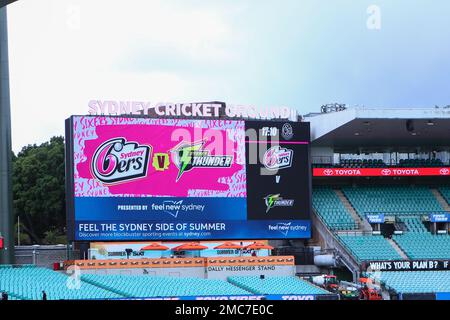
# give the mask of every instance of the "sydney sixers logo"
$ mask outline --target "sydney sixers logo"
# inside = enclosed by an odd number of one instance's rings
[[[263,163],[266,168],[270,170],[278,170],[291,167],[292,163],[293,154],[293,150],[285,148],[278,146],[274,146],[267,150],[264,155],[263,159]]]
[[[135,142],[128,142],[123,138],[115,138],[105,142],[96,149],[91,166],[92,174],[100,181],[108,184],[117,183],[147,176],[148,160],[152,150],[150,146],[140,146]]]

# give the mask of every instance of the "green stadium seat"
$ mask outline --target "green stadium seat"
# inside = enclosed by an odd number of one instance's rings
[[[83,281],[91,284],[130,298],[161,297],[194,296],[223,295],[248,295],[252,293],[235,286],[228,282],[223,280],[207,279],[187,277],[188,278],[148,276],[122,275],[104,275],[86,274],[81,277]]]
[[[393,236],[393,240],[397,243],[410,259],[450,259],[450,236],[446,234],[444,235],[433,235],[428,232],[406,232],[405,234]]]
[[[353,218],[344,206],[334,190],[330,188],[320,187],[315,187],[313,190],[313,207],[315,211],[328,227],[332,230],[353,230],[357,228],[357,225]]]
[[[387,240],[383,236],[375,235],[346,235],[338,235],[338,237],[341,241],[349,250],[356,259],[360,262],[364,261],[381,260],[402,260],[402,258]]]
[[[316,286],[309,282],[300,278],[291,276],[270,276],[263,279],[257,276],[234,276],[232,277],[228,277],[228,281],[236,286],[255,294],[307,294],[316,295],[329,294],[329,292],[321,288]]]
[[[369,275],[373,278],[377,279],[389,289],[392,289],[399,293],[425,293],[446,292],[450,292],[450,271],[391,271],[379,273],[378,275]]]
[[[6,291],[12,297],[22,300],[38,300],[42,299],[42,291],[45,290],[48,300],[67,300],[90,299],[110,299],[124,297],[118,294],[95,286],[88,283],[80,282],[79,287],[75,285],[67,275],[48,269],[27,265],[20,267],[8,266],[0,268],[0,291]]]
[[[429,214],[433,212],[441,212],[444,210],[431,191],[428,187],[420,186],[370,186],[362,186],[358,187],[345,187],[342,190],[352,205],[361,217],[365,218],[367,214],[374,213],[382,213],[393,216],[402,215],[420,215]]]

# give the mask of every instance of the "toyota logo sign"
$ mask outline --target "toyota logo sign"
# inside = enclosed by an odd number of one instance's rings
[[[325,171],[324,169],[324,173],[326,176],[330,176],[333,175],[333,170],[331,169],[326,169]]]
[[[389,169],[384,169],[381,171],[382,175],[385,175],[386,176],[391,174],[391,170]]]
[[[440,174],[443,175],[448,175],[450,172],[448,168],[443,168],[441,169],[440,170]]]

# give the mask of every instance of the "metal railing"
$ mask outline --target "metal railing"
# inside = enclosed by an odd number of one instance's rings
[[[62,261],[67,260],[74,257],[79,258],[80,253],[78,250],[68,249],[66,245],[58,245],[54,246],[50,245],[35,245],[31,246],[16,246],[15,249],[16,264],[33,264],[40,267],[44,267],[51,268],[53,265],[53,263]]]

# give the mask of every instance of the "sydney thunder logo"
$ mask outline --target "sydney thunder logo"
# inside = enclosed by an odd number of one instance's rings
[[[183,174],[195,168],[227,168],[231,167],[233,160],[233,155],[210,155],[210,151],[203,149],[205,141],[201,141],[196,143],[191,144],[187,143],[182,143],[178,146],[173,149],[172,151],[174,155],[174,162],[179,170],[176,180],[178,182]]]
[[[294,204],[294,200],[290,199],[284,199],[279,195],[281,194],[273,194],[265,197],[264,199],[266,206],[266,214],[271,209],[274,207],[292,207]]]

